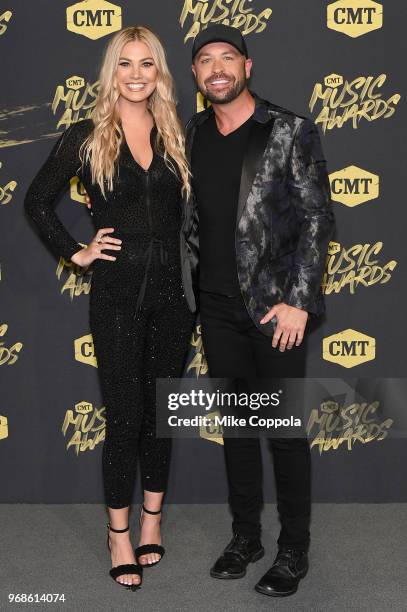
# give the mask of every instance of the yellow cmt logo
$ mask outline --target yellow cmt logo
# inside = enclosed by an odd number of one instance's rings
[[[216,424],[215,420],[215,416],[220,418],[220,414],[218,410],[207,414],[206,419],[212,422],[207,426],[200,426],[200,437],[209,441],[215,442],[222,445],[224,444],[223,439],[223,435],[222,426]]]
[[[355,330],[349,328],[343,331],[323,339],[323,359],[340,365],[346,368],[351,368],[362,363],[375,359],[375,339]]]
[[[91,334],[87,334],[75,340],[74,343],[75,359],[80,362],[97,367],[97,360],[94,351],[93,339]]]
[[[75,404],[75,411],[80,414],[84,414],[85,415],[91,413],[93,410],[93,406],[90,402],[83,401],[82,402]]]
[[[338,87],[343,84],[344,80],[343,81],[343,76],[333,73],[324,78],[324,83],[326,87],[334,88]]]
[[[8,437],[8,421],[7,417],[0,415],[0,440]]]
[[[379,195],[379,176],[352,165],[329,175],[331,190],[331,196],[332,200],[339,202],[349,207],[353,207],[378,197]]]
[[[327,10],[327,27],[331,29],[342,33],[350,37],[355,38],[382,27],[383,23],[383,9],[382,5],[372,0],[339,0],[328,5]]]
[[[122,23],[121,7],[115,5],[104,0],[84,0],[73,5],[67,8],[66,12],[67,16],[67,29],[73,32],[95,40],[112,33],[121,29]]]
[[[73,448],[77,456],[82,452],[94,449],[98,443],[104,440],[105,436],[105,426],[104,407],[99,409],[93,407],[92,403],[84,401],[75,404],[74,410],[70,409],[66,411],[62,428],[62,433],[67,439],[66,450]]]
[[[82,77],[77,76],[73,76],[69,78],[67,78],[65,83],[67,88],[73,90],[77,90],[81,88],[85,85],[85,79]]]
[[[85,189],[82,183],[80,182],[78,177],[76,175],[70,179],[70,196],[72,200],[85,204],[86,203],[85,198]]]

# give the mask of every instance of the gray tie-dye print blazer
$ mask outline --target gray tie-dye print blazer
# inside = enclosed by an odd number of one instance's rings
[[[261,332],[269,336],[273,335],[276,324],[275,316],[267,325],[261,325],[260,320],[274,304],[281,302],[306,310],[312,315],[320,315],[326,310],[321,284],[327,256],[328,244],[334,232],[335,222],[330,196],[330,189],[326,166],[317,128],[312,121],[262,99],[252,92],[256,104],[253,124],[242,168],[235,237],[236,259],[241,292],[250,317]],[[183,226],[181,234],[181,253],[185,294],[192,311],[198,307],[199,246],[199,223],[196,200],[192,197],[185,205]],[[186,150],[189,161],[196,128],[214,112],[210,107],[202,112],[195,114],[187,124]]]

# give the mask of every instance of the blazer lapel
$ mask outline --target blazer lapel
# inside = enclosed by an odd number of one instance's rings
[[[238,224],[247,201],[248,196],[250,192],[254,178],[256,174],[274,124],[274,118],[272,118],[265,122],[261,122],[254,120],[250,132],[248,146],[244,158],[242,167],[240,187],[238,203],[237,219]]]
[[[186,134],[185,143],[185,151],[187,160],[190,165],[191,163],[191,159],[193,142],[196,130],[208,117],[213,111],[212,107],[209,108],[192,117],[190,121],[188,121],[185,127]]]

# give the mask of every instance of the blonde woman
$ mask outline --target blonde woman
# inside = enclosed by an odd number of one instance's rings
[[[100,73],[100,92],[92,117],[74,124],[61,136],[30,186],[25,199],[25,209],[55,253],[81,266],[93,266],[93,272],[89,306],[90,327],[93,338],[106,414],[106,434],[102,457],[105,498],[109,513],[108,542],[112,564],[110,574],[118,583],[134,590],[140,588],[143,567],[158,563],[165,551],[161,544],[160,515],[168,474],[170,455],[170,440],[155,438],[155,378],[181,376],[195,318],[184,294],[180,256],[180,233],[184,210],[190,194],[189,172],[184,150],[184,136],[176,111],[173,84],[161,42],[152,31],[144,27],[127,27],[113,36],[107,47]],[[54,212],[57,195],[75,174],[79,176],[91,200],[96,234],[86,248],[82,248],[68,232]],[[140,463],[144,498],[140,516],[140,539],[138,548],[132,549],[129,530],[129,513],[138,459]]]

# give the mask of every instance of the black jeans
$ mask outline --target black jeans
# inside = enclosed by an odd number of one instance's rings
[[[272,338],[264,335],[256,328],[248,314],[242,297],[229,297],[202,291],[200,295],[200,313],[203,345],[210,376],[215,378],[238,377],[242,378],[295,377],[305,377],[306,352],[308,320],[302,344],[282,352],[272,346]],[[311,456],[307,438],[269,438],[273,459],[278,509],[281,525],[278,546],[288,546],[301,550],[308,550],[310,539],[309,529],[311,509]],[[261,448],[259,438],[248,439],[224,437],[224,447],[229,490],[229,501],[233,516],[233,531],[258,538],[261,532],[260,515],[263,500]]]

